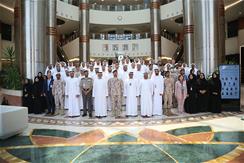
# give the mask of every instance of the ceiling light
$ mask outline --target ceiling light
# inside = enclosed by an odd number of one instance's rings
[[[238,4],[244,0],[237,0],[236,2],[232,3],[229,5],[225,6],[225,10],[226,10]]]
[[[0,3],[0,7],[2,7],[12,12],[14,12],[14,9],[9,7],[5,5]]]

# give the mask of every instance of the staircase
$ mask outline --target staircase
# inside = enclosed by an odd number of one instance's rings
[[[57,59],[59,62],[63,61],[61,62],[66,62],[67,63],[68,62],[68,58],[63,49],[60,45],[59,43],[57,46]]]
[[[174,59],[176,63],[183,60],[184,48],[182,43],[180,44],[179,45],[176,50],[173,56],[173,60]]]

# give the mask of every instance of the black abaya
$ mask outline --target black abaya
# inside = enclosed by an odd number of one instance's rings
[[[33,113],[33,105],[32,90],[32,86],[29,82],[27,85],[26,83],[23,87],[23,95],[22,100],[23,106],[28,107],[28,113]]]
[[[206,112],[210,110],[208,105],[209,103],[209,98],[208,94],[209,96],[208,87],[208,83],[206,79],[198,79],[197,82],[197,105],[199,109],[198,111],[201,112]],[[205,93],[201,93],[201,91],[205,91]]]
[[[41,98],[41,94],[42,90],[41,84],[39,82],[35,82],[33,85],[33,89],[32,90],[34,99],[33,97],[33,111],[35,114],[39,114],[43,113]]]
[[[211,79],[209,83],[210,91],[210,100],[209,107],[211,112],[216,113],[220,113],[221,111],[221,81],[217,78],[213,78],[215,79]]]
[[[186,112],[191,114],[193,113],[197,113],[197,105],[196,107],[197,103],[197,84],[195,79],[191,79],[187,81],[187,92],[188,96],[185,101],[185,110]]]

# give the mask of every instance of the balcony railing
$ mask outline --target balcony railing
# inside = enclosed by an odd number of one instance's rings
[[[96,10],[107,11],[128,11],[141,10],[150,8],[150,4],[146,3],[142,4],[132,5],[120,4],[122,5],[106,5],[92,4],[90,5],[90,9]]]
[[[150,8],[150,0],[146,0],[143,4],[133,4],[135,5],[119,4],[120,5],[116,4],[106,5],[98,4],[90,4],[90,9],[96,10],[107,11],[128,11],[141,10]],[[69,4],[77,6],[79,6],[79,0],[60,0],[62,1]],[[164,5],[171,2],[176,1],[174,0],[161,0],[160,3],[162,5]]]
[[[150,38],[150,34],[148,33],[144,33],[128,34],[108,34],[100,33],[96,34],[98,33],[93,33],[90,38],[92,39],[107,40],[134,40],[141,39]]]
[[[136,40],[150,38],[150,33],[143,33],[125,34],[114,34],[96,33],[91,33],[90,35],[90,39],[105,40]],[[77,32],[69,36],[67,36],[60,41],[61,45],[62,46],[63,46],[68,43],[74,40],[79,37],[79,33]],[[162,36],[167,39],[173,42],[178,43],[177,38],[172,34],[166,32],[162,32],[161,35]]]

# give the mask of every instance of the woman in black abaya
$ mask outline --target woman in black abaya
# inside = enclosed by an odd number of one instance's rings
[[[198,111],[201,112],[207,112],[209,110],[208,106],[209,100],[208,83],[206,79],[205,80],[205,76],[204,73],[201,73],[198,80],[197,81],[197,97],[198,95],[197,101],[197,105],[199,109]]]
[[[197,84],[196,79],[194,75],[194,74],[190,73],[192,74],[189,74],[187,84],[187,97],[185,101],[185,112],[192,114],[193,113],[197,113],[197,107],[196,109],[197,101]]]
[[[210,102],[209,107],[211,112],[216,113],[220,113],[221,111],[221,82],[218,76],[218,74],[214,73],[212,75],[212,79],[210,80],[209,85],[210,91],[209,89],[210,95]]]
[[[45,77],[46,76],[43,76],[42,72],[40,72],[38,73],[38,77],[40,84],[40,85],[42,88],[41,97],[42,111],[45,112],[45,110],[47,107],[45,96],[43,94],[43,88]]]
[[[38,77],[35,77],[33,86],[32,90],[33,98],[33,111],[35,114],[39,114],[43,113],[42,105],[41,100],[41,94],[43,89],[41,83],[39,81]]]
[[[32,83],[30,79],[25,79],[23,87],[23,94],[22,98],[23,106],[28,107],[28,113],[33,113],[33,106],[32,91]]]

